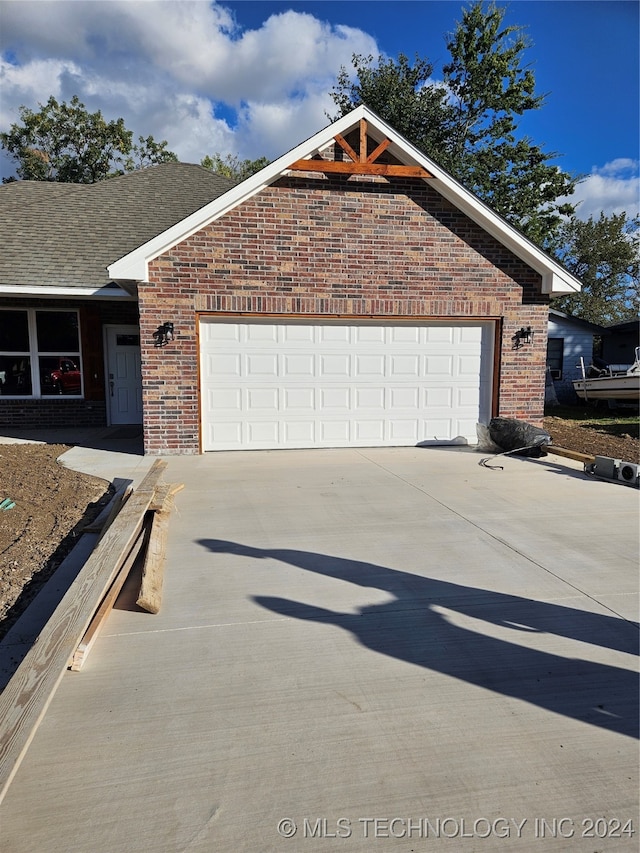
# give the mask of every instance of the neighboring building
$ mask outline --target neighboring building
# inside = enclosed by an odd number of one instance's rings
[[[604,332],[602,357],[608,364],[622,368],[629,367],[635,362],[635,349],[640,346],[640,323],[636,320],[605,327]]]
[[[581,358],[586,370],[594,358],[594,337],[603,335],[604,329],[599,326],[566,314],[550,308],[549,317],[547,352],[547,366],[550,371],[558,403],[572,404],[578,401],[572,384],[573,380],[582,378]]]
[[[0,423],[16,426],[144,422],[145,453],[197,453],[204,450],[402,445],[475,440],[475,425],[499,414],[540,424],[543,414],[549,297],[579,290],[579,281],[407,142],[366,107],[359,107],[236,187],[196,166],[166,164],[91,186],[15,183],[0,189],[6,239],[0,265],[0,373],[5,375],[0,402]]]

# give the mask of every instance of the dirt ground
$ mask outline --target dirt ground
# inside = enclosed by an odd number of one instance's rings
[[[55,461],[69,448],[64,445],[24,444],[0,444],[0,503],[8,499],[16,505],[12,508],[0,511],[0,638],[4,634],[73,547],[79,536],[79,529],[95,517],[110,496],[110,484],[103,480],[66,469]]]
[[[110,497],[112,490],[106,481],[69,470],[55,460],[69,448],[64,445],[22,444],[0,444],[0,503],[7,498],[16,503],[12,509],[0,510],[0,640],[73,547],[83,526],[95,518]],[[558,417],[547,417],[544,424],[556,446],[592,455],[601,455],[640,463],[640,440],[636,423],[608,429]]]

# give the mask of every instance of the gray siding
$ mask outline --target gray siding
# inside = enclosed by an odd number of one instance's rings
[[[582,328],[570,320],[551,315],[549,319],[548,338],[564,338],[562,379],[553,381],[559,403],[571,403],[577,400],[572,384],[572,380],[581,378],[580,359],[582,355],[586,367],[590,364],[593,354],[593,334],[591,330]]]

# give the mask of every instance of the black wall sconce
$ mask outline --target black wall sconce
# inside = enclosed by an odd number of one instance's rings
[[[171,322],[166,322],[159,326],[153,334],[156,347],[165,347],[170,341],[174,340],[175,335],[174,332],[174,324]]]
[[[530,325],[527,327],[522,327],[514,333],[511,339],[513,344],[513,349],[520,349],[523,345],[531,343],[533,338],[533,332]]]

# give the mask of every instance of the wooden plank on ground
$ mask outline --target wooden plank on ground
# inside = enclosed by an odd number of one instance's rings
[[[112,583],[123,560],[129,552],[141,529],[146,512],[161,474],[166,466],[165,462],[156,460],[140,485],[124,506],[71,585],[32,647],[27,653],[0,697],[0,803],[4,797],[11,782],[64,673],[98,606]]]
[[[75,652],[69,669],[73,671],[81,671],[104,623],[107,619],[127,578],[143,549],[148,535],[149,525],[144,525],[112,584],[95,614],[89,626]]]
[[[131,484],[118,491],[110,505],[108,513],[99,530],[99,534],[96,545],[99,543],[106,533],[113,521],[129,498],[133,490]]]
[[[571,450],[550,445],[544,447],[548,452],[567,458],[582,462],[585,464],[590,464],[595,461],[595,457],[591,455],[581,453]]]
[[[165,499],[161,510],[153,514],[150,536],[144,560],[140,592],[136,603],[143,609],[154,614],[158,613],[161,605],[169,521],[173,504],[173,495],[168,494]]]

